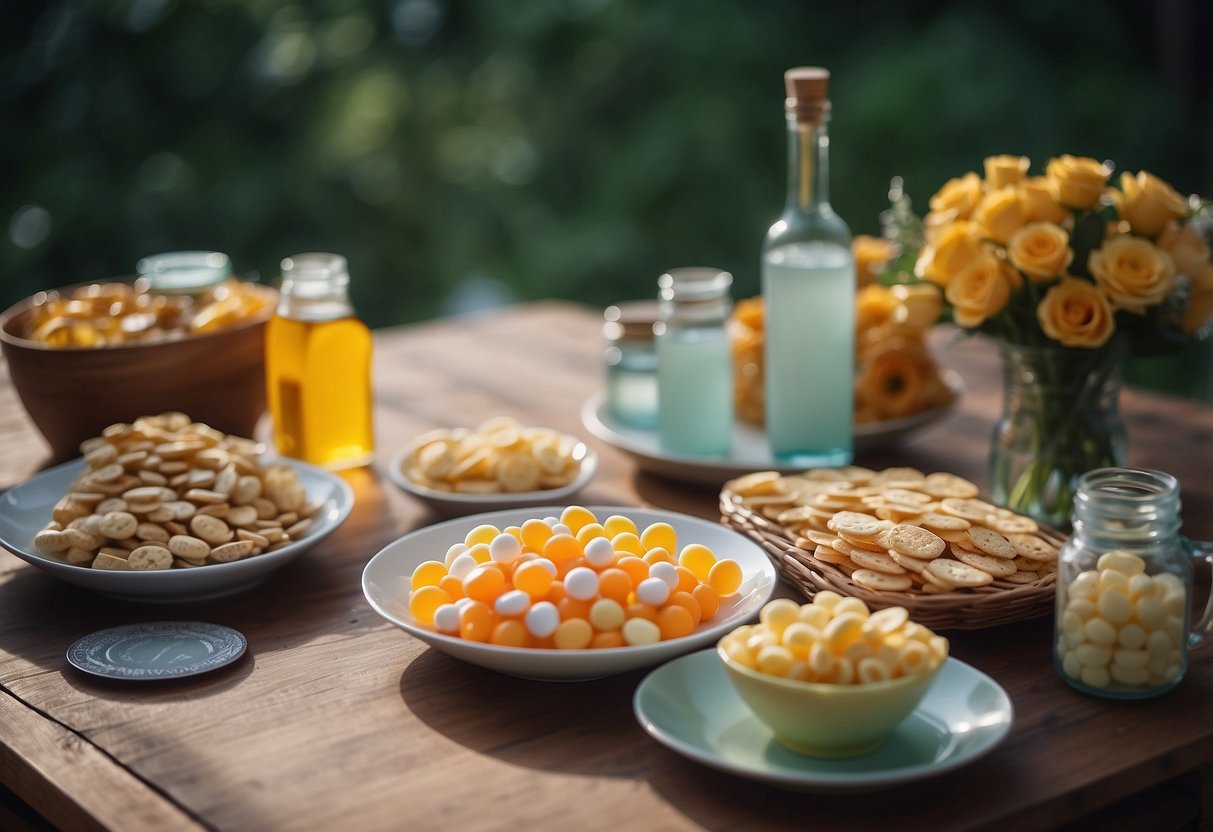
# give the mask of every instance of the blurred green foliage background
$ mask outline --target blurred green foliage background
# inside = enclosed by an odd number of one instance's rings
[[[0,197],[2,306],[40,289],[131,272],[139,256],[192,247],[226,251],[238,271],[272,280],[284,255],[329,249],[349,257],[355,304],[371,326],[386,326],[518,299],[567,298],[598,305],[653,294],[658,273],[675,265],[715,265],[734,272],[737,297],[756,293],[759,240],[782,206],[785,164],[782,72],[795,64],[823,64],[833,71],[832,202],[856,232],[876,233],[890,177],[900,175],[918,207],[948,178],[979,166],[988,153],[1026,153],[1039,173],[1050,156],[1069,153],[1113,160],[1120,169],[1149,169],[1185,192],[1213,193],[1213,13],[1199,0],[1013,0],[997,4],[863,0],[850,3],[605,0],[55,0],[5,3],[0,48]]]

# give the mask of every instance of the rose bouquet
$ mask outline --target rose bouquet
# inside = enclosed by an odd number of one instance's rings
[[[1110,167],[1093,159],[1067,156],[1051,159],[1042,176],[1030,176],[1027,157],[995,156],[985,159],[985,178],[971,172],[947,182],[932,198],[922,224],[924,241],[913,268],[917,278],[940,287],[952,320],[962,328],[996,337],[1002,351],[1007,386],[1004,414],[995,432],[990,461],[991,488],[998,502],[1055,524],[1066,525],[1076,478],[1088,469],[1124,463],[1125,438],[1117,410],[1121,363],[1128,354],[1150,355],[1176,349],[1213,329],[1213,271],[1208,244],[1198,228],[1210,218],[1199,199],[1185,199],[1167,183],[1148,172],[1122,173],[1117,187],[1109,187]]]

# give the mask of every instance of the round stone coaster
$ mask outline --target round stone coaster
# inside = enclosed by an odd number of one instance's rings
[[[85,636],[71,645],[66,654],[68,661],[81,671],[106,678],[133,680],[180,678],[208,672],[234,662],[244,654],[248,642],[240,632],[225,626],[201,622],[168,621],[133,624],[104,629]]]

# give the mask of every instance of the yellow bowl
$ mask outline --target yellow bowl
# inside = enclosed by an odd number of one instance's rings
[[[880,747],[896,726],[913,712],[935,680],[942,665],[929,672],[873,683],[844,685],[808,682],[765,674],[733,662],[718,643],[717,652],[736,691],[757,718],[770,728],[780,743],[795,752],[820,757],[850,757],[869,753]]]

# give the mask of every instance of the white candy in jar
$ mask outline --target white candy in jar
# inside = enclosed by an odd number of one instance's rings
[[[1094,688],[1117,686],[1132,688],[1164,687],[1177,679],[1182,671],[1182,644],[1189,601],[1182,581],[1171,573],[1145,574],[1145,560],[1129,552],[1115,549],[1098,558],[1096,569],[1081,572],[1069,583],[1059,621],[1058,652],[1064,674]]]

